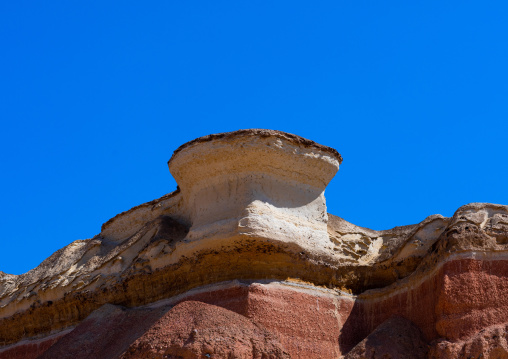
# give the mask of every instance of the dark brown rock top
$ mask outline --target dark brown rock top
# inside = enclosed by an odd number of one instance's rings
[[[297,145],[314,148],[332,154],[341,164],[343,159],[339,152],[333,148],[319,144],[311,140],[289,133],[277,130],[259,129],[243,129],[235,131],[206,135],[190,141],[182,145],[176,149],[168,163],[175,157],[175,155],[184,149],[196,144],[221,139],[231,139],[246,136],[255,136],[263,138],[272,136],[289,141]]]

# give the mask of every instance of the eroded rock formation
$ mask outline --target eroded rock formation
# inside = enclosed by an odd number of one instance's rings
[[[309,358],[406,358],[411,350],[414,357],[448,358],[461,357],[507,358],[508,292],[508,206],[476,203],[460,207],[451,219],[434,214],[420,223],[379,232],[359,227],[326,212],[324,190],[339,168],[342,158],[335,150],[291,134],[265,130],[245,130],[199,138],[178,148],[167,165],[180,186],[177,191],[117,215],[102,226],[101,233],[93,238],[71,243],[25,274],[17,276],[0,272],[0,358],[200,358],[204,357]]]

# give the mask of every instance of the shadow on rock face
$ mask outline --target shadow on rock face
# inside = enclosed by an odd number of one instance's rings
[[[152,326],[169,309],[165,308],[151,309],[143,308],[130,309],[120,306],[109,304],[105,304],[91,314],[69,333],[59,340],[37,359],[50,359],[59,358],[64,359],[105,358],[118,358],[128,347],[133,342]]]
[[[428,347],[419,328],[410,321],[404,318],[398,316],[394,316],[389,319],[380,325],[362,341],[355,346],[343,359],[407,359],[405,358],[423,359],[427,357]]]
[[[95,311],[72,331],[61,339],[40,357],[41,359],[58,358],[62,359],[111,358],[131,359],[136,358],[182,358],[186,359],[201,358],[256,358],[260,359],[291,358],[284,349],[277,336],[244,316],[218,306],[195,301],[185,301],[173,307],[145,308],[128,309],[123,307],[108,304]]]
[[[250,319],[221,307],[194,301],[187,301],[177,305],[160,319],[147,331],[131,345],[121,358],[183,358],[187,359],[196,358],[290,358],[289,354],[283,348],[276,335],[253,323]]]

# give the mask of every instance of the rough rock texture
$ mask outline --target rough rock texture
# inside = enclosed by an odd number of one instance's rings
[[[182,199],[182,212],[192,222],[185,242],[175,247],[174,260],[203,249],[222,249],[229,246],[237,246],[238,242],[252,240],[257,244],[273,244],[293,252],[304,250],[313,258],[333,257],[333,246],[328,239],[326,205],[324,195],[325,187],[337,172],[341,158],[339,154],[328,148],[315,145],[302,145],[303,141],[278,132],[255,130],[251,132],[240,131],[228,136],[217,136],[212,139],[207,138],[187,144],[176,152],[168,163],[169,169],[179,185]]]
[[[107,304],[95,311],[71,332],[57,342],[38,358],[44,359],[57,358],[63,359],[114,358],[200,358],[204,357],[221,358],[290,358],[279,342],[277,335],[270,332],[241,315],[218,306],[189,300],[172,307],[166,306],[129,309]]]
[[[63,337],[65,332],[62,332],[55,336],[49,336],[43,339],[39,340],[35,340],[23,341],[11,346],[4,348],[0,351],[0,358],[4,359],[34,359],[38,358],[43,354],[53,345],[59,341]]]
[[[394,316],[379,326],[361,342],[356,345],[344,358],[347,359],[404,359],[408,358],[423,359],[427,357],[428,347],[418,327],[408,320],[401,317]]]
[[[160,319],[144,334],[131,345],[121,358],[165,358],[169,357],[182,358],[200,358],[204,357],[217,358],[289,358],[289,354],[285,352],[276,335],[257,325],[247,318],[241,315],[220,307],[193,301],[186,301],[176,306]]]
[[[491,326],[481,330],[473,336],[466,339],[455,342],[451,342],[446,340],[439,340],[432,345],[431,350],[429,354],[429,358],[443,358],[450,359],[461,358],[465,359],[474,358],[479,358],[504,359],[508,358],[508,324]]]
[[[62,338],[39,357],[48,359],[55,358],[71,358],[75,359],[96,358],[115,358],[122,354],[128,347],[131,343],[144,333],[165,312],[164,308],[151,309],[145,308],[140,308],[130,309],[109,304],[106,304],[90,315],[69,333]]]
[[[258,339],[245,344],[238,353],[281,350],[294,358],[338,358],[377,338],[399,329],[378,327],[395,315],[411,321],[421,332],[433,358],[474,355],[502,357],[505,343],[499,328],[508,322],[508,206],[480,203],[463,206],[450,219],[434,214],[418,224],[379,231],[359,227],[326,212],[324,189],[335,174],[342,159],[337,151],[294,135],[269,130],[243,130],[235,132],[208,136],[190,142],[177,149],[168,164],[179,185],[177,191],[117,215],[102,226],[101,233],[91,239],[74,242],[55,253],[35,269],[18,276],[0,272],[0,359],[24,357],[61,357],[64,352],[103,358],[117,357],[130,347],[130,355],[147,350],[142,339],[157,337],[156,321],[172,321],[172,306],[189,299],[216,306],[191,305],[211,315],[199,325],[210,326],[209,334],[183,343],[184,332],[169,332],[159,341],[163,347],[201,355],[208,339],[214,352],[225,356],[227,334],[212,330],[224,315],[242,319],[234,320],[235,331]],[[73,352],[76,342],[88,343],[87,348]],[[199,315],[189,307],[186,315]]]

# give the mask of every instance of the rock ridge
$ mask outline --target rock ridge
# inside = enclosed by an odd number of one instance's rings
[[[91,353],[103,353],[103,357],[142,357],[148,355],[212,356],[321,358],[347,355],[351,358],[385,350],[392,357],[404,357],[405,345],[398,346],[399,354],[372,346],[388,333],[412,332],[405,340],[421,347],[421,355],[447,358],[456,355],[504,355],[505,341],[496,338],[503,335],[508,318],[508,205],[473,203],[460,207],[451,218],[433,214],[420,223],[379,231],[360,227],[327,212],[324,190],[339,168],[342,159],[337,151],[297,136],[278,131],[254,129],[206,136],[184,144],[175,151],[168,165],[178,184],[178,190],[119,214],[102,225],[101,233],[90,239],[76,241],[59,250],[31,271],[21,275],[0,274],[0,359],[22,357],[51,357],[64,352],[75,339],[89,340]],[[110,334],[123,338],[125,346],[115,347],[101,340],[101,320],[113,317],[124,324],[136,319],[143,312],[152,319],[137,332],[112,327]],[[226,332],[213,330],[222,314],[236,323],[239,337],[241,332],[254,339],[227,353],[221,345],[231,339]],[[166,332],[175,313],[184,313],[209,332],[204,336],[192,334],[192,327]],[[145,344],[163,332],[172,337],[156,354]],[[196,315],[200,310],[211,313],[209,319]],[[164,312],[150,306],[164,302]],[[501,349],[492,350],[486,343],[493,343]],[[36,347],[25,343],[37,339]]]
[[[175,150],[172,157],[168,162],[169,163],[177,153],[186,148],[199,143],[217,140],[218,139],[225,140],[229,140],[232,138],[244,136],[269,137],[276,137],[290,141],[295,144],[307,147],[313,147],[322,151],[328,152],[334,155],[341,164],[342,162],[342,157],[336,149],[319,144],[313,141],[294,134],[276,130],[260,129],[244,129],[242,130],[206,135],[190,141],[182,145]]]

